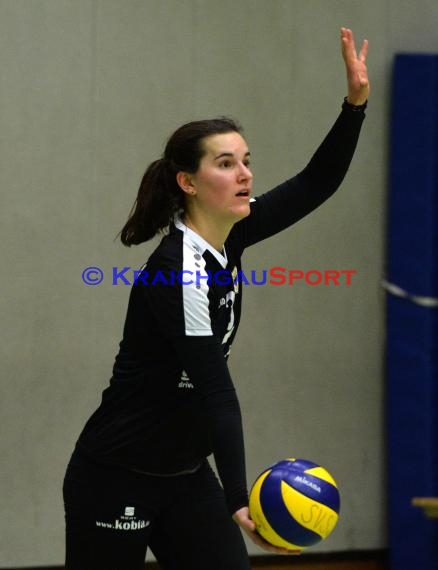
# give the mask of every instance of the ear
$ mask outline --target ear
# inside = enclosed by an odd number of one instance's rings
[[[192,195],[196,193],[192,179],[192,177],[190,173],[179,171],[176,175],[176,180],[181,189],[186,193],[190,195]]]

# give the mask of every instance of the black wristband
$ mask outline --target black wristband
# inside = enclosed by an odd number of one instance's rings
[[[362,105],[354,105],[349,102],[347,96],[345,96],[343,101],[342,108],[344,109],[348,109],[357,112],[363,112],[366,108],[368,103],[367,99]]]

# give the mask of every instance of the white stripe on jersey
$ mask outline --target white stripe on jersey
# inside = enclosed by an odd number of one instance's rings
[[[192,240],[184,233],[183,244],[183,271],[190,271],[191,273],[183,273],[183,280],[187,282],[192,281],[192,284],[182,285],[183,291],[183,299],[185,326],[185,334],[188,336],[212,336],[213,334],[209,310],[209,301],[208,296],[209,286],[207,280],[208,275],[205,268],[206,263],[201,254],[193,246]]]
[[[189,285],[183,285],[183,296],[185,327],[185,334],[188,336],[213,336],[209,308],[209,300],[208,296],[209,288],[207,277],[206,264],[203,254],[207,250],[212,254],[224,269],[227,267],[227,258],[225,250],[223,255],[215,249],[205,240],[198,234],[189,228],[177,217],[174,221],[176,227],[182,231],[184,235],[183,240],[183,271],[190,271],[191,273],[183,274],[183,280],[188,281],[193,280],[193,283]]]

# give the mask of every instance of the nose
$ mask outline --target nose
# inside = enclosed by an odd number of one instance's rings
[[[239,180],[252,180],[253,176],[253,175],[249,167],[242,162],[241,161],[238,174]]]

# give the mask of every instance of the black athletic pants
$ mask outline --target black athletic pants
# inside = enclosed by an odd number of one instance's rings
[[[207,461],[193,474],[168,477],[151,476],[116,467],[103,466],[74,452],[67,469],[63,487],[66,524],[66,570],[143,570],[147,547],[151,549],[163,570],[250,570],[246,548],[240,530],[227,511],[223,491],[215,475]]]

